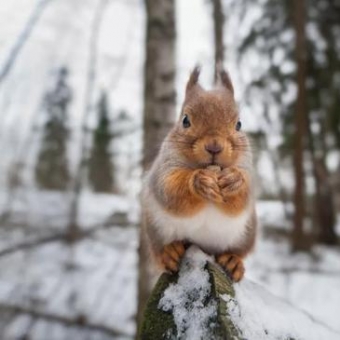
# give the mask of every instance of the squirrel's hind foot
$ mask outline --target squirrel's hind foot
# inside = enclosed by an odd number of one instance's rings
[[[234,254],[226,253],[224,253],[217,256],[216,257],[216,261],[231,277],[234,282],[238,282],[243,278],[245,270],[243,263],[243,260],[238,256]]]
[[[185,247],[183,242],[180,241],[176,241],[164,246],[162,251],[160,255],[161,259],[160,259],[163,266],[165,270],[175,273],[178,272],[180,263],[185,253]]]

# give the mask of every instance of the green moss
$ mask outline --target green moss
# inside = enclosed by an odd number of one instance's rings
[[[158,308],[159,301],[167,287],[172,283],[177,282],[178,276],[165,273],[160,277],[150,297],[145,310],[144,315],[143,321],[140,328],[139,333],[138,340],[156,340],[176,338],[177,333],[172,314],[169,312],[165,312],[159,309]]]
[[[235,293],[232,280],[228,276],[228,275],[215,265],[208,262],[207,268],[211,277],[212,289],[212,294],[217,298],[218,304],[218,322],[219,324],[218,333],[221,339],[242,340],[241,332],[237,328],[232,322],[229,315],[228,310],[228,303],[221,298],[222,295],[227,295],[232,298],[235,298]]]

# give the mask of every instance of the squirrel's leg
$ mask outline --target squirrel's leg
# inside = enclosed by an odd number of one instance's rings
[[[241,213],[246,207],[249,201],[250,189],[250,185],[249,176],[247,172],[243,170],[235,167],[224,169],[218,176],[218,184],[220,188],[223,199],[223,203],[218,206],[223,210],[230,214],[235,215]]]
[[[145,241],[148,246],[149,254],[155,266],[154,268],[157,272],[167,270],[167,271],[176,272],[178,271],[181,260],[184,255],[186,249],[185,247],[185,243],[181,241],[175,241],[168,244],[164,244],[163,240],[157,229],[153,224],[151,220],[146,217],[146,213],[145,216],[144,223],[142,223],[143,233]]]
[[[253,202],[252,210],[251,214],[247,223],[247,232],[244,237],[241,245],[225,251],[216,255],[215,256],[216,261],[232,278],[236,282],[240,281],[243,278],[245,270],[243,262],[243,259],[253,250],[255,242],[257,225],[257,220],[254,203]]]
[[[175,241],[171,243],[164,246],[160,254],[159,255],[159,261],[165,270],[172,272],[178,272],[180,263],[185,253],[185,247],[184,242],[180,241]]]
[[[229,253],[227,252],[216,256],[216,262],[229,274],[233,280],[233,281],[237,282],[241,280],[243,278],[245,270],[242,258],[235,254]]]

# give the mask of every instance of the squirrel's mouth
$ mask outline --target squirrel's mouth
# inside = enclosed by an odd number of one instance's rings
[[[202,168],[206,168],[212,166],[217,166],[221,168],[221,169],[225,168],[225,165],[220,162],[219,162],[214,159],[212,159],[212,160],[208,162],[204,162],[200,164]]]
[[[218,166],[222,167],[222,164],[221,163],[217,161],[215,156],[212,156],[211,161],[208,166]]]

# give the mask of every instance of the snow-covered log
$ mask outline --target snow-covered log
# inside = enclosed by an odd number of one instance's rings
[[[207,339],[260,340],[265,339],[272,340],[318,340],[323,339],[332,340],[340,339],[340,334],[333,331],[326,326],[314,320],[307,314],[268,292],[258,285],[246,279],[237,284],[233,284],[229,277],[208,257],[196,248],[192,247],[187,252],[180,269],[179,274],[175,275],[164,273],[158,281],[150,297],[144,314],[144,318],[139,331],[139,340],[179,339],[192,340]]]

